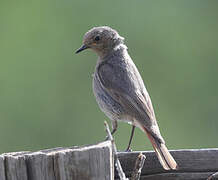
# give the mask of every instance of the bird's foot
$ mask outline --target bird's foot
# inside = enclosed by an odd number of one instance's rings
[[[106,136],[104,141],[108,141],[109,140],[109,136]]]
[[[124,151],[127,152],[132,152],[132,149],[130,147],[126,147],[128,148]]]

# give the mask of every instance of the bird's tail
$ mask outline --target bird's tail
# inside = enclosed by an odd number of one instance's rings
[[[178,166],[176,162],[172,156],[169,152],[165,144],[161,142],[156,138],[154,138],[145,128],[145,132],[146,132],[148,137],[151,142],[154,149],[161,164],[165,170],[174,170],[178,169]]]

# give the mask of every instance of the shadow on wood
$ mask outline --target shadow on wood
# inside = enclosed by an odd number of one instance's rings
[[[64,148],[58,148],[46,150],[42,150],[37,152],[23,152],[7,153],[0,155],[0,180],[114,180],[114,158],[110,140],[93,145],[80,147]],[[212,174],[218,171],[218,149],[198,149],[194,150],[182,150],[170,151],[179,165],[180,169],[177,171],[165,171],[160,165],[154,152],[150,151],[143,152],[146,158],[141,174],[141,180],[205,180]],[[136,159],[140,152],[119,152],[118,157],[121,163],[123,170],[127,177],[130,177],[134,168]],[[115,171],[115,179],[118,177]]]
[[[170,152],[173,156],[177,162],[179,166],[179,170],[175,171],[167,171],[162,168],[154,152],[150,151],[144,152],[142,153],[146,155],[146,159],[141,174],[141,180],[205,180],[212,174],[218,170],[218,149],[192,149],[188,150],[175,150]],[[120,152],[118,155],[119,158],[124,171],[128,178],[130,176],[132,171],[132,167],[134,166],[135,160],[139,152],[129,152],[131,153]]]
[[[106,141],[95,145],[86,146],[82,147],[62,148],[57,148],[48,150],[44,150],[36,152],[27,152],[7,153],[0,156],[0,180],[75,180],[87,180],[92,179],[101,180],[105,179],[108,180],[112,180],[114,176],[113,161],[112,149],[110,141]]]

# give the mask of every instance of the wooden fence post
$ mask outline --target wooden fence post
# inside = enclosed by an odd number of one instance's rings
[[[113,180],[114,176],[113,161],[112,149],[110,141],[106,141],[99,144],[81,147],[65,148],[59,148],[34,152],[33,153],[29,152],[7,153],[0,156],[0,180],[105,180]]]
[[[7,153],[0,155],[0,180],[111,180],[115,179],[118,180],[118,176],[114,168],[114,155],[112,151],[112,145],[111,141],[105,141],[95,145],[67,148],[58,148],[38,151],[36,152],[23,152]],[[141,176],[140,180],[206,180],[209,176],[218,171],[218,149],[190,149],[186,150],[178,150],[170,151],[180,167],[178,171],[165,171],[161,166],[154,152],[152,151],[148,151],[142,152],[146,157],[143,167],[141,171]],[[135,166],[136,160],[140,152],[118,152],[118,158],[126,177],[130,177]]]

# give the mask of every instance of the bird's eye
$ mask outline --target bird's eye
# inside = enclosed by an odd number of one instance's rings
[[[95,41],[99,41],[100,39],[99,35],[98,37],[97,35],[95,38]]]

